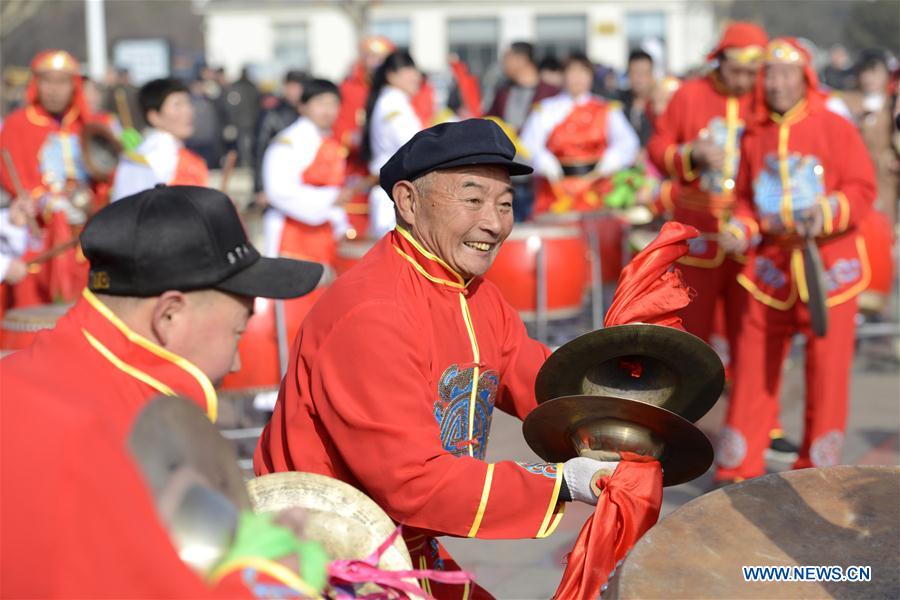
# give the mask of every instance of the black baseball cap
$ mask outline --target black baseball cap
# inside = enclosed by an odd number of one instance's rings
[[[169,290],[187,291],[213,289],[248,297],[293,298],[307,294],[315,288],[323,274],[323,266],[317,263],[287,259],[262,257],[249,241],[235,207],[226,195],[214,189],[192,186],[166,186],[161,184],[108,205],[90,219],[80,236],[83,252],[90,263],[89,290],[99,293],[122,296],[151,297]]]
[[[516,150],[509,138],[497,124],[487,119],[474,118],[456,122],[443,123],[418,132],[391,157],[380,171],[380,185],[392,199],[392,187],[399,181],[411,181],[432,171],[462,166],[495,165],[506,167],[510,175],[525,175],[534,172],[530,166],[514,161]]]

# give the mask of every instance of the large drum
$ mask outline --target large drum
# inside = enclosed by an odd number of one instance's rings
[[[275,300],[256,298],[254,305],[254,313],[249,320],[238,347],[242,367],[238,372],[227,375],[220,386],[221,390],[231,392],[243,392],[250,394],[272,390],[280,385],[281,375],[275,315]],[[286,343],[291,343],[289,338]]]
[[[485,277],[499,287],[505,298],[525,319],[532,319],[536,316],[538,282],[537,278],[539,249],[543,249],[546,292],[547,319],[566,318],[577,315],[581,311],[589,276],[588,251],[581,229],[574,225],[549,225],[521,223],[516,224],[511,234],[502,245],[494,262]]]
[[[672,513],[643,536],[611,578],[603,598],[900,598],[900,536],[897,529],[900,522],[900,466],[838,466],[774,474],[732,485],[697,498]],[[834,578],[846,577],[847,581],[746,581],[745,567],[810,567],[811,572]],[[788,577],[810,577],[809,569],[790,570]]]
[[[379,240],[367,238],[358,238],[356,239],[345,239],[338,243],[337,252],[337,259],[335,263],[335,269],[338,275],[344,273],[361,259],[375,244]]]
[[[0,351],[6,353],[25,348],[30,345],[37,334],[41,331],[53,328],[59,318],[71,308],[72,304],[48,304],[23,308],[11,309],[5,312],[0,329]]]
[[[616,283],[620,273],[628,258],[624,252],[624,238],[627,227],[626,223],[618,216],[607,211],[597,211],[595,212],[574,212],[557,214],[551,213],[545,213],[534,217],[537,223],[548,225],[574,225],[581,229],[588,244],[590,232],[595,232],[600,256],[602,283]]]

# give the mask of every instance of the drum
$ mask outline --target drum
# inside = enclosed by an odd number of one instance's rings
[[[238,348],[241,362],[240,370],[225,377],[220,387],[222,391],[236,392],[241,391],[251,394],[258,392],[269,391],[278,387],[281,379],[275,316],[275,300],[258,298],[254,302],[254,313],[248,321],[246,330],[241,338]]]
[[[505,298],[525,319],[533,319],[536,313],[537,299],[537,258],[539,249],[543,248],[545,261],[547,318],[556,319],[572,317],[581,312],[585,292],[589,279],[589,269],[587,247],[580,227],[572,225],[550,225],[518,223],[501,247],[494,262],[484,277],[499,287]]]
[[[72,304],[67,303],[63,304],[47,304],[21,308],[11,309],[5,312],[0,329],[0,351],[6,353],[25,348],[29,346],[40,331],[54,328],[58,319],[62,316],[71,308]]]
[[[359,261],[375,244],[378,240],[367,238],[358,238],[356,239],[346,239],[339,242],[337,250],[337,259],[335,263],[335,269],[338,275],[342,274]]]
[[[894,266],[894,244],[893,233],[889,219],[882,213],[872,209],[859,223],[859,232],[864,241],[871,270],[871,281],[868,287],[859,297],[859,307],[861,311],[873,314],[880,314],[884,309],[893,285]]]
[[[739,483],[701,496],[670,514],[640,539],[610,579],[604,598],[849,598],[853,597],[892,598],[900,597],[900,570],[896,569],[900,548],[897,526],[900,521],[900,504],[897,500],[900,483],[900,466],[840,466],[778,473]],[[743,567],[794,566],[841,567],[848,578],[865,575],[865,571],[851,573],[847,567],[866,567],[872,581],[746,581]]]
[[[627,226],[619,217],[606,211],[596,212],[575,212],[559,214],[545,213],[535,217],[535,221],[540,224],[571,225],[580,227],[584,233],[586,243],[588,243],[588,231],[596,232],[600,250],[602,279],[603,283],[616,283],[627,258],[623,256],[623,238]]]

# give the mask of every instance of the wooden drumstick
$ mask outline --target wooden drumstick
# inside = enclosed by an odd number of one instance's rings
[[[122,88],[119,88],[114,91],[114,95],[118,116],[121,124],[124,129],[133,129],[133,122],[130,113],[125,92]]]
[[[77,236],[48,250],[32,258],[25,263],[29,266],[41,264],[78,245],[79,241],[80,241],[78,237]]]
[[[220,191],[227,195],[227,190],[230,177],[236,165],[238,156],[236,150],[230,150],[226,155],[223,163],[222,172],[222,176],[220,184]]]

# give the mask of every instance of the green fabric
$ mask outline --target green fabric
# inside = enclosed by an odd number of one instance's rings
[[[637,191],[645,185],[647,178],[642,169],[638,168],[632,168],[615,173],[611,178],[613,189],[604,197],[604,205],[609,208],[621,209],[628,208],[634,205]]]
[[[246,511],[241,513],[234,541],[228,553],[219,564],[225,564],[244,557],[256,557],[274,561],[293,554],[297,556],[300,567],[300,575],[303,580],[320,593],[327,582],[327,567],[329,560],[325,551],[317,542],[300,540],[288,529],[275,523],[271,514],[259,514]]]
[[[141,135],[135,128],[127,128],[122,131],[120,140],[125,151],[134,151],[140,144],[143,140]]]

